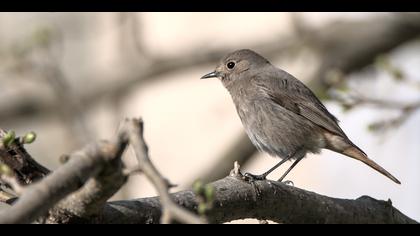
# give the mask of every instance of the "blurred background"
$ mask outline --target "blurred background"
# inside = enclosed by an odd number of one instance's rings
[[[213,70],[221,57],[232,51],[243,48],[253,49],[267,58],[275,65],[291,73],[308,85],[324,102],[330,111],[341,121],[340,125],[350,138],[374,160],[401,180],[402,185],[397,185],[362,163],[324,149],[321,155],[309,155],[287,177],[297,187],[338,198],[357,198],[363,195],[385,200],[390,199],[397,208],[410,217],[420,221],[420,123],[420,14],[416,13],[0,13],[0,129],[15,130],[18,136],[33,130],[38,134],[37,141],[26,147],[35,159],[50,169],[60,166],[60,156],[73,151],[92,141],[111,138],[115,133],[121,120],[126,117],[143,117],[145,124],[145,135],[153,162],[170,181],[179,185],[174,191],[189,188],[196,178],[208,182],[228,175],[236,159],[244,170],[258,175],[276,164],[279,160],[256,151],[246,136],[229,94],[218,80],[199,80],[201,76]],[[142,175],[134,175],[112,199],[126,199],[157,195],[155,190]],[[278,179],[291,162],[269,175],[268,179]],[[124,157],[127,167],[137,164],[129,151]]]

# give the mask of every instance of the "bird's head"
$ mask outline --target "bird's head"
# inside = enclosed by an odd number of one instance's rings
[[[270,63],[265,58],[253,51],[248,49],[242,49],[230,53],[223,58],[216,67],[214,71],[207,74],[201,77],[201,79],[214,78],[218,78],[221,80],[225,87],[228,87],[231,83],[240,79],[244,79],[249,78],[257,69]],[[249,74],[250,76],[244,76]]]

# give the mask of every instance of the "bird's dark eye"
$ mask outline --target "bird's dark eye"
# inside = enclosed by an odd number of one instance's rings
[[[233,62],[228,62],[227,65],[228,70],[229,69],[233,69],[235,67],[235,63]]]

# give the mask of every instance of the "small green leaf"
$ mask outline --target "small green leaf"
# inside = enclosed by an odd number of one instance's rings
[[[197,195],[203,195],[204,190],[204,186],[201,180],[196,180],[193,184],[193,192]]]
[[[336,87],[336,89],[340,92],[349,92],[350,90],[350,88],[346,85],[348,84],[342,83],[341,85]]]
[[[1,163],[0,164],[0,174],[5,175],[12,176],[13,174],[13,172],[11,168],[5,164]]]
[[[28,144],[33,143],[36,139],[37,136],[36,133],[31,131],[32,132],[27,133],[23,138],[22,140],[24,144]]]
[[[198,206],[197,212],[198,210],[199,215],[204,215],[206,213],[207,209],[207,205],[204,203],[200,203]]]
[[[336,86],[340,85],[343,80],[344,75],[343,72],[337,69],[330,69],[332,70],[328,70],[325,75],[325,82],[329,85],[333,87],[338,87]]]
[[[210,203],[214,200],[215,190],[213,185],[209,184],[207,184],[206,186],[205,184],[204,190],[204,194],[206,201],[206,202]]]
[[[346,103],[342,104],[342,106],[343,112],[347,112],[351,110],[354,106],[351,104]]]
[[[380,130],[381,125],[380,123],[373,123],[369,124],[367,128],[368,128],[368,131],[372,131],[370,132],[377,131],[379,128]]]
[[[388,56],[384,54],[380,54],[382,55],[377,56],[375,60],[375,65],[380,68],[388,68],[390,64]]]
[[[14,142],[15,138],[16,138],[15,133],[14,131],[8,131],[6,135],[3,136],[2,140],[5,147],[9,146],[10,145]]]
[[[399,81],[404,80],[405,77],[403,71],[401,69],[395,68],[392,70],[392,74],[394,78],[394,79]]]
[[[52,31],[50,28],[46,27],[40,27],[33,32],[32,38],[35,44],[40,46],[44,46],[48,45],[51,41],[52,35]]]
[[[70,157],[70,155],[66,154],[64,154],[59,157],[59,162],[62,164],[64,164],[69,161]]]

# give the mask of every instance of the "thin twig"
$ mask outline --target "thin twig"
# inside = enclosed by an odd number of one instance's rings
[[[396,101],[381,99],[367,97],[361,94],[353,94],[347,93],[345,94],[337,92],[331,92],[333,99],[338,102],[347,110],[351,109],[359,105],[371,105],[380,108],[386,109],[399,110],[400,114],[396,117],[391,119],[379,121],[373,123],[369,125],[369,129],[374,131],[385,130],[392,128],[397,128],[413,115],[416,111],[420,109],[420,101],[417,101],[409,103],[396,102]]]
[[[16,177],[9,175],[5,174],[1,174],[0,176],[0,180],[4,183],[5,183],[10,186],[16,195],[16,196],[20,196],[23,192],[24,190],[24,186],[22,186],[19,182]]]
[[[162,223],[170,223],[173,219],[182,223],[190,223],[194,224],[205,223],[205,221],[194,214],[186,210],[175,204],[170,195],[168,190],[170,185],[166,179],[162,176],[150,160],[148,153],[148,148],[144,140],[143,133],[143,122],[141,119],[137,120],[133,119],[134,120],[126,120],[128,129],[130,142],[133,148],[137,158],[139,166],[147,177],[153,184],[158,192],[160,196],[162,207],[163,215],[162,220],[161,218]]]
[[[0,191],[0,202],[4,203],[9,204],[10,200],[12,199],[16,199],[17,196],[8,192],[4,191]]]
[[[139,173],[142,173],[142,169],[138,166],[134,166],[136,167],[127,168],[123,169],[122,173],[124,174],[122,175],[128,176]]]

